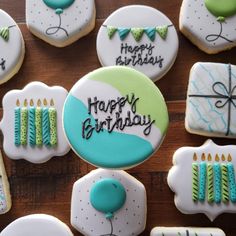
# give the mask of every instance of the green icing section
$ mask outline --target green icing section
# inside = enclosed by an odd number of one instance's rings
[[[155,120],[155,126],[161,130],[162,134],[165,134],[168,127],[169,121],[168,113],[166,104],[163,97],[161,93],[154,83],[147,77],[143,74],[133,69],[125,67],[115,66],[117,67],[111,67],[103,68],[99,69],[94,72],[89,73],[87,79],[99,81],[109,84],[115,88],[120,92],[122,96],[126,96],[128,94],[134,93],[136,97],[139,97],[140,99],[137,104],[137,113],[144,115],[150,114],[151,118]]]

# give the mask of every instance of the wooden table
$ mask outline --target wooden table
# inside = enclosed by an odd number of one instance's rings
[[[184,130],[185,102],[189,70],[196,61],[205,61],[222,62],[236,64],[236,49],[216,55],[208,55],[200,51],[185,38],[182,34],[178,31],[180,42],[179,53],[175,64],[165,77],[156,83],[164,95],[168,105],[170,118],[170,125],[168,133],[159,151],[143,164],[128,171],[146,186],[148,198],[148,214],[146,231],[141,235],[149,235],[151,229],[155,226],[216,226],[222,228],[228,236],[236,236],[235,214],[222,214],[212,224],[204,214],[190,215],[183,215],[176,208],[173,201],[174,195],[168,187],[166,179],[168,171],[172,164],[172,155],[177,148],[188,145],[199,146],[205,141],[205,137],[189,134]],[[145,4],[157,8],[167,15],[178,29],[179,10],[182,0],[122,0],[118,1],[112,0],[96,0],[97,17],[95,30],[87,36],[68,47],[60,49],[50,46],[32,35],[27,29],[25,22],[25,0],[1,0],[0,7],[11,15],[20,26],[26,43],[26,56],[20,72],[6,84],[1,85],[0,94],[0,99],[11,89],[21,89],[31,81],[41,81],[49,85],[60,85],[70,90],[74,83],[84,75],[100,66],[97,56],[95,45],[97,32],[104,19],[119,7],[131,4]],[[11,187],[13,206],[9,213],[0,216],[0,231],[16,218],[33,213],[45,213],[54,215],[70,226],[70,202],[72,186],[75,181],[89,172],[93,167],[78,158],[71,150],[65,157],[56,157],[44,164],[35,165],[22,160],[13,162],[4,155],[4,159]],[[213,139],[219,144],[234,144],[236,140]],[[76,236],[80,234],[73,230]]]

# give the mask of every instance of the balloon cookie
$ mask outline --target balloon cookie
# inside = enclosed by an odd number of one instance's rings
[[[136,179],[124,171],[119,171],[99,169],[92,171],[88,174],[77,181],[74,185],[72,194],[71,213],[71,225],[84,235],[92,236],[97,235],[123,236],[132,235],[138,235],[145,229],[147,208],[146,203],[146,193],[144,185]]]
[[[151,232],[150,236],[177,236],[175,235],[182,236],[221,236],[225,236],[225,234],[221,229],[215,228],[203,228],[185,227],[155,227]]]
[[[40,82],[32,82],[26,86],[23,90],[12,90],[5,95],[3,99],[3,118],[0,124],[0,127],[4,136],[3,148],[8,157],[12,159],[20,159],[22,158],[33,163],[42,163],[48,161],[53,156],[61,156],[67,153],[70,149],[65,138],[62,127],[62,108],[68,92],[63,88],[58,86],[50,87]]]
[[[191,133],[215,137],[221,137],[236,138],[236,76],[236,66],[228,64],[210,63],[196,63],[191,70],[187,95],[187,100],[185,124],[186,129]]]
[[[38,236],[43,236],[41,235],[50,236],[73,236],[72,232],[71,231],[68,226],[58,219],[52,216],[43,214],[33,214],[35,215],[30,215],[19,218],[7,226],[0,234],[0,236],[33,236],[31,235]]]
[[[1,153],[0,151],[0,215],[5,213],[9,211],[11,207],[11,200],[10,189],[9,185],[8,180],[5,169]]]
[[[25,51],[24,41],[20,30],[16,23],[7,13],[0,9],[0,19],[1,17],[0,26],[0,84],[1,84],[7,81],[13,77],[19,70],[23,62]]]
[[[29,29],[33,34],[48,43],[57,47],[64,47],[71,44],[92,31],[95,26],[95,17],[96,13],[94,0],[63,0],[59,1],[55,0],[26,0],[26,22]]]
[[[168,114],[166,105],[162,95],[156,86],[149,78],[133,69],[125,67],[116,67],[101,68],[88,74],[77,82],[70,91],[64,105],[63,121],[65,134],[72,148],[76,154],[86,161],[98,167],[118,169],[129,168],[139,164],[149,158],[161,144],[166,132],[168,125]]]
[[[170,187],[175,193],[175,205],[181,212],[187,214],[204,213],[212,221],[220,214],[225,212],[236,213],[236,185],[235,176],[236,158],[236,145],[220,146],[216,145],[213,141],[209,140],[199,147],[182,147],[175,152],[173,159],[174,166],[170,169],[168,176],[168,183]]]
[[[155,81],[163,77],[169,70],[175,61],[178,50],[178,37],[173,23],[161,12],[151,7],[140,5],[130,5],[119,9],[114,12],[105,20],[100,29],[97,36],[97,52],[99,60],[103,66],[112,66],[116,65],[132,67],[145,74],[154,81]]]
[[[192,41],[195,45],[205,52],[210,54],[214,54],[225,50],[230,49],[236,46],[236,35],[235,31],[236,11],[236,4],[235,0],[197,0],[183,0],[180,15],[180,29],[184,35]]]

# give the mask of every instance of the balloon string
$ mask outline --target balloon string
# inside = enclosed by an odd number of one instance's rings
[[[234,42],[229,39],[223,36],[222,35],[223,27],[222,22],[218,22],[220,23],[220,30],[219,34],[210,34],[205,37],[205,39],[209,42],[213,42],[219,39],[220,38],[226,40],[228,42],[232,43]]]
[[[114,234],[113,233],[113,229],[114,231],[112,221],[111,219],[108,219],[110,223],[111,228],[111,232],[108,234],[104,234],[99,236],[119,236]]]
[[[69,36],[69,35],[66,29],[61,27],[61,16],[62,15],[58,14],[59,20],[59,25],[57,26],[50,27],[46,30],[46,34],[49,35],[53,35],[60,31],[60,30],[64,31],[68,38]]]

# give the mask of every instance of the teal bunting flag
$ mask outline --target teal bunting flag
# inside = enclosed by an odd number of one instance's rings
[[[155,40],[156,32],[156,28],[154,27],[147,27],[146,29],[145,27],[145,32],[149,39],[153,42]]]
[[[129,28],[119,28],[117,29],[121,40],[123,41],[127,36],[129,33],[131,29]]]

